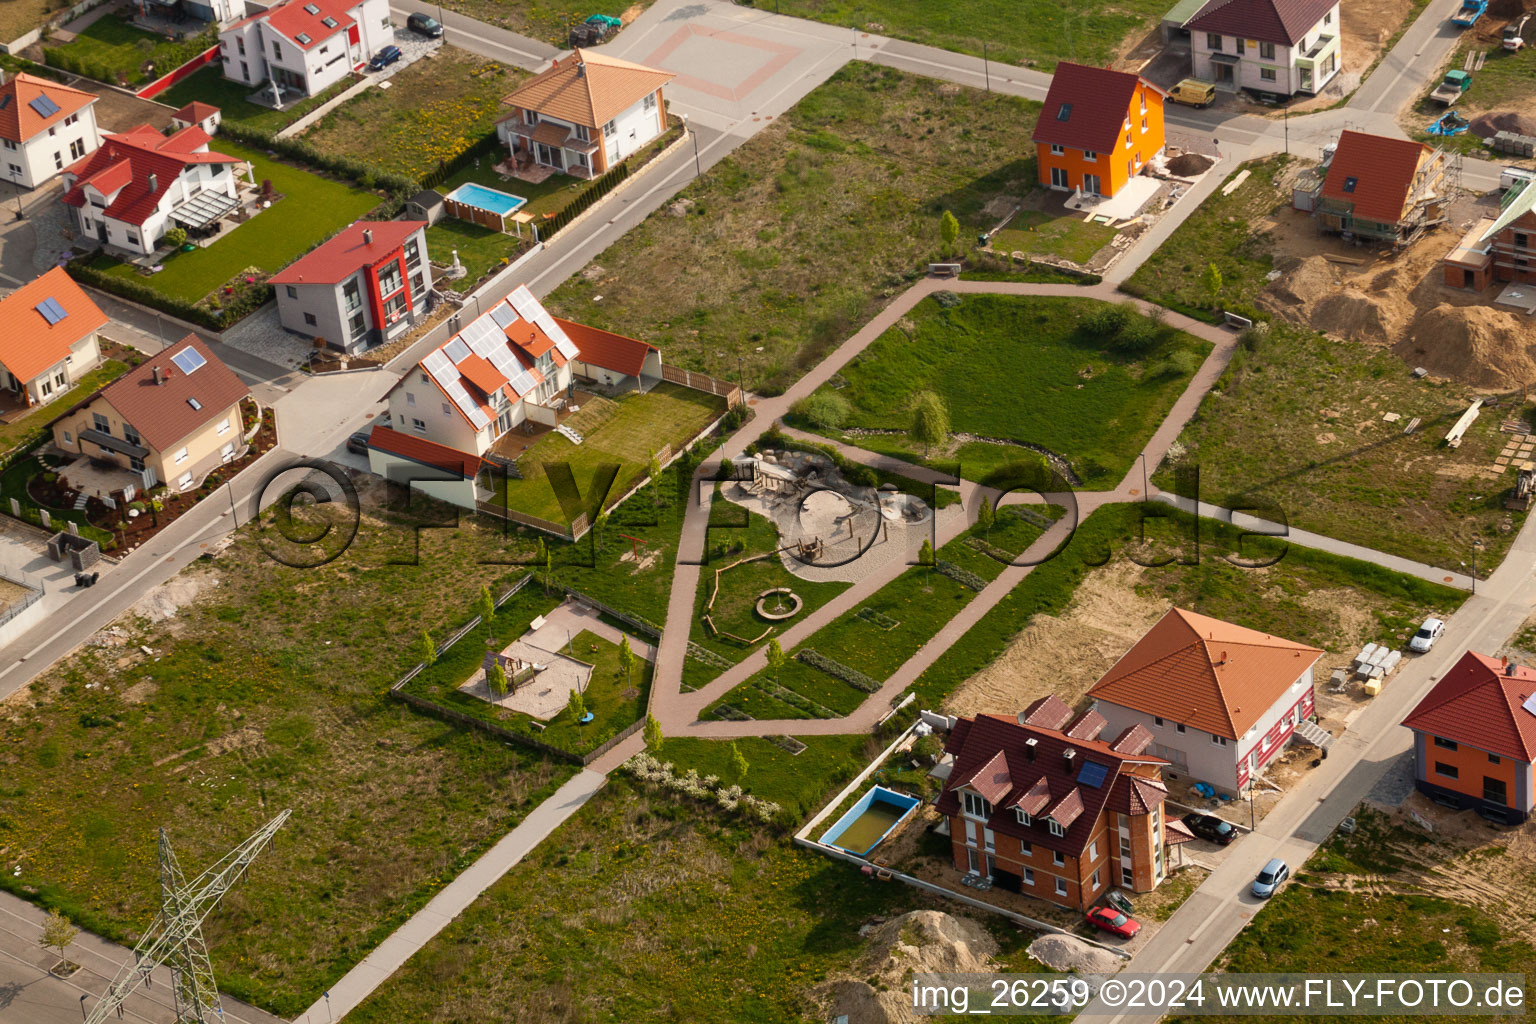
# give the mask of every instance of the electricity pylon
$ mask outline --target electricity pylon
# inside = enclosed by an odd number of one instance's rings
[[[164,828],[160,829],[159,856],[162,897],[161,911],[133,949],[133,960],[122,967],[87,1020],[87,1024],[103,1024],[141,984],[146,984],[153,971],[163,965],[172,971],[172,990],[177,1022],[216,1024],[225,1020],[201,926],[218,901],[244,876],[250,865],[290,816],[292,810],[284,810],[189,884],[185,880]]]

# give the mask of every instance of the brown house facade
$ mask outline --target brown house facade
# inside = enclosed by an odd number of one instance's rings
[[[1452,287],[1481,290],[1495,283],[1536,283],[1536,183],[1527,183],[1511,189],[1504,195],[1498,218],[1485,218],[1472,227],[1442,262],[1445,283]]]
[[[1167,873],[1167,844],[1189,838],[1165,822],[1166,789],[1160,777],[1166,761],[1146,753],[1153,739],[1144,728],[1130,727],[1109,741],[1099,737],[1106,721],[1093,710],[1077,715],[1059,698],[1050,696],[1037,701],[1015,718],[991,715],[957,719],[945,749],[954,759],[936,808],[948,819],[954,864],[959,871],[989,876],[997,887],[1079,910],[1087,910],[1112,887],[1141,893],[1155,889]]]

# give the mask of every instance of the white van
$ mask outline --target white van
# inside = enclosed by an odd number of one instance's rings
[[[1501,191],[1507,191],[1520,183],[1536,181],[1536,171],[1518,167],[1509,166],[1502,168],[1499,185]]]

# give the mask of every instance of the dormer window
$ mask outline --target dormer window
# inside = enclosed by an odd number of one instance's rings
[[[990,818],[993,809],[989,802],[978,794],[963,789],[961,794],[963,803],[964,814],[968,817],[984,820]]]
[[[1073,104],[1069,103],[1064,103],[1059,106],[1056,120],[1064,122],[1069,120],[1073,108]]]
[[[1047,818],[1046,821],[1050,834],[1056,837],[1061,837],[1065,835],[1065,830],[1054,818]]]
[[[1016,818],[1021,825],[1027,826],[1032,823],[1032,816],[1022,808],[1015,808]]]

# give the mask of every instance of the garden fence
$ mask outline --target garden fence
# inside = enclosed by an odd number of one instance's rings
[[[0,573],[0,578],[23,588],[26,592],[25,596],[18,601],[11,603],[0,615],[0,626],[5,625],[28,609],[44,595],[42,589],[25,581],[14,577],[6,573]]]
[[[669,365],[663,365],[663,380],[676,383],[693,390],[697,390],[726,398],[728,405],[738,404],[743,396],[739,385],[700,372],[692,371]]]

